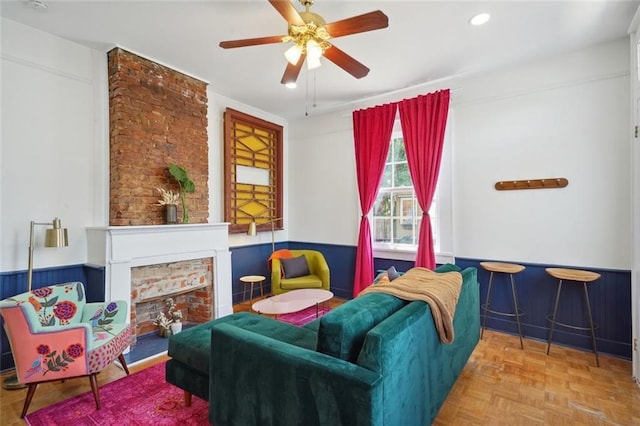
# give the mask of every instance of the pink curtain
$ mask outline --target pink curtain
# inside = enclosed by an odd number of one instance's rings
[[[432,202],[436,187],[439,172],[449,105],[450,93],[448,89],[410,99],[399,102],[400,117],[408,164],[418,203],[424,212],[420,228],[415,266],[435,269],[435,264],[431,222],[428,212]]]
[[[390,144],[390,140],[397,108],[395,104],[388,104],[353,112],[353,119],[354,139],[357,179],[362,216],[360,226],[357,250],[353,291],[354,297],[373,282],[373,256],[370,226],[367,215],[373,207],[381,180]]]

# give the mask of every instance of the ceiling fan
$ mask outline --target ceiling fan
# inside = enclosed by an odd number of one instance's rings
[[[313,4],[313,0],[298,0],[305,8],[305,12],[298,12],[288,0],[268,0],[271,5],[282,15],[289,25],[287,35],[261,37],[257,38],[234,40],[220,42],[219,46],[225,49],[286,42],[294,42],[293,46],[284,53],[288,63],[281,81],[282,84],[295,84],[303,64],[306,60],[308,69],[313,69],[321,66],[320,59],[323,56],[356,78],[365,77],[369,71],[367,67],[328,41],[334,38],[380,29],[388,27],[388,18],[382,11],[378,10],[327,24],[321,16],[308,10]]]

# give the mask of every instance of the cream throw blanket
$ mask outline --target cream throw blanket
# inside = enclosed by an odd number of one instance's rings
[[[423,267],[414,267],[398,278],[388,283],[382,283],[370,286],[362,291],[359,295],[377,292],[393,295],[404,300],[422,300],[430,305],[436,328],[441,341],[446,344],[452,343],[454,339],[453,319],[462,284],[462,275],[458,272],[437,273]]]

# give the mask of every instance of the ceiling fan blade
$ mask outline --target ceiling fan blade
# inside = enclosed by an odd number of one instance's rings
[[[300,57],[296,65],[287,62],[287,66],[283,75],[281,82],[281,84],[294,83],[296,82],[302,67],[305,61],[306,56],[307,55],[303,53]]]
[[[356,78],[360,79],[366,76],[370,72],[369,68],[364,65],[332,44],[328,49],[325,50],[324,55],[326,58]]]
[[[251,46],[258,45],[277,43],[281,43],[284,36],[269,36],[267,37],[262,37],[256,38],[235,40],[225,41],[220,42],[219,45],[222,48],[234,48]]]
[[[358,33],[375,30],[388,27],[388,18],[382,11],[378,10],[372,12],[342,20],[327,24],[325,27],[328,33],[334,38]]]
[[[287,0],[269,0],[269,2],[284,18],[290,25],[304,25],[305,23],[299,13],[291,3]]]

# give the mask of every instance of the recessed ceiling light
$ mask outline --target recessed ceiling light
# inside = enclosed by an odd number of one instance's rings
[[[290,89],[295,89],[297,86],[296,82],[288,82],[290,83],[286,83],[285,86],[286,87]]]
[[[477,26],[482,25],[489,21],[490,19],[490,14],[486,13],[481,13],[472,17],[469,22],[472,25]]]

